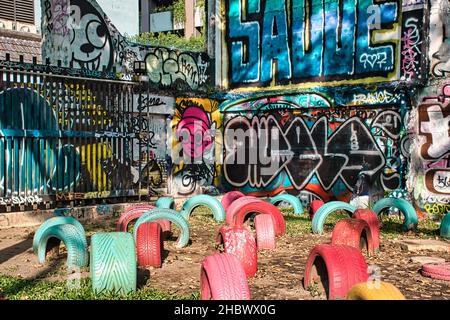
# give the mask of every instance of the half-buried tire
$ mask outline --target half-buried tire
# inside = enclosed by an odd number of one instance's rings
[[[185,247],[188,244],[190,235],[189,234],[189,227],[188,223],[182,215],[176,211],[171,209],[157,208],[143,214],[137,221],[134,228],[134,236],[136,240],[137,231],[140,225],[144,223],[149,222],[161,220],[168,220],[178,226],[180,230],[179,238],[176,246],[179,248]]]
[[[49,219],[42,224],[36,232],[33,239],[33,250],[38,256],[39,263],[44,264],[48,250],[49,239],[53,244],[55,246],[59,246],[60,242],[63,241],[67,249],[67,259],[66,264],[69,269],[84,267],[88,265],[88,247],[84,229],[78,221],[70,217],[55,217]]]
[[[234,225],[235,213],[238,208],[244,203],[257,202],[257,201],[262,202],[263,200],[253,196],[245,196],[237,199],[231,203],[226,212],[226,223],[229,225]]]
[[[348,211],[351,217],[356,208],[347,203],[340,201],[331,201],[321,206],[314,215],[312,222],[312,231],[319,234],[323,233],[323,228],[326,218],[331,214],[339,210],[343,210]]]
[[[369,256],[374,254],[372,237],[371,232],[369,226],[366,221],[359,219],[347,218],[349,219],[343,219],[337,222],[333,230],[332,235],[332,245],[347,245],[356,248],[362,252],[366,251]]]
[[[95,293],[114,292],[121,294],[127,294],[136,290],[137,280],[136,248],[134,239],[130,233],[122,232],[113,232],[109,233],[97,233],[92,236],[91,241],[91,257],[90,270],[92,281],[92,288]]]
[[[294,210],[294,214],[297,215],[301,215],[304,211],[304,210],[299,198],[295,197],[294,195],[286,194],[282,194],[271,198],[269,202],[273,204],[277,207],[280,203],[285,202],[289,203]]]
[[[442,238],[450,240],[450,213],[447,213],[444,217],[441,222],[440,231],[440,235]]]
[[[139,266],[147,267],[149,266],[153,267],[160,268],[162,264],[162,254],[164,246],[163,240],[162,229],[159,223],[155,222],[148,222],[140,225],[138,232],[137,230],[136,245],[137,260]]]
[[[348,294],[348,300],[406,300],[403,294],[393,285],[389,283],[378,281],[380,282],[374,282],[370,281],[368,282],[364,282],[354,285],[350,290]]]
[[[256,242],[258,250],[271,249],[275,249],[276,247],[275,223],[274,219],[271,215],[267,214],[258,214],[254,219],[254,225],[256,233]]]
[[[370,232],[371,232],[374,252],[375,253],[379,252],[380,244],[380,227],[378,217],[375,212],[369,209],[358,209],[353,213],[353,218],[358,219],[360,219],[366,221],[369,226]]]
[[[318,210],[319,208],[325,204],[324,201],[320,200],[313,200],[310,204],[310,220],[312,220],[315,214]]]
[[[180,212],[183,217],[188,221],[192,212],[196,207],[201,206],[205,206],[211,210],[213,214],[214,219],[219,222],[225,221],[226,217],[225,211],[220,201],[213,197],[209,195],[197,195],[192,197],[185,201],[182,208],[181,212]]]
[[[315,285],[318,286],[319,291],[324,292],[329,300],[342,299],[346,299],[349,291],[355,284],[362,282],[367,281],[368,277],[368,267],[362,255],[358,249],[349,246],[341,245],[322,244],[314,247],[311,251],[307,260],[305,270],[303,282],[305,290],[308,290]]]
[[[250,300],[250,292],[245,272],[243,266],[237,257],[231,254],[223,253],[216,253],[215,255],[209,256],[202,262],[200,279],[201,293],[202,300]]]
[[[141,206],[141,205],[132,208],[122,214],[118,221],[116,225],[116,231],[121,232],[128,232],[129,224],[135,220],[139,219],[145,212],[148,212],[156,208],[150,205]],[[161,226],[163,233],[164,239],[170,238],[171,232],[171,221],[162,219],[156,222]]]
[[[254,201],[243,203],[234,209],[234,225],[239,226],[243,225],[247,215],[252,213],[255,214],[267,214],[271,215],[274,219],[275,223],[275,228],[276,236],[280,236],[284,235],[286,228],[286,224],[284,218],[282,214],[278,208],[272,204],[264,201]]]
[[[418,222],[418,217],[416,212],[413,206],[407,201],[403,199],[395,198],[384,198],[375,203],[373,210],[378,216],[385,210],[392,207],[396,208],[402,212],[404,217],[404,221],[402,225],[402,230],[407,231],[416,229]]]
[[[237,227],[223,226],[219,231],[217,238],[217,244],[223,244],[224,252],[227,253],[232,254],[237,257],[242,264],[247,277],[256,275],[257,269],[257,250],[255,238],[253,235],[252,231],[243,226],[241,227]]]
[[[171,197],[161,197],[156,201],[155,206],[158,208],[171,209],[175,209],[175,203],[173,198]]]
[[[225,211],[226,212],[231,203],[240,198],[245,196],[246,195],[239,191],[231,191],[226,193],[225,193],[221,200],[221,203]]]

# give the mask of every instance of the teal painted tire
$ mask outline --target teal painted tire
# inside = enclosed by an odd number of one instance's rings
[[[57,216],[51,218],[47,220],[42,224],[41,225],[36,232],[34,237],[35,239],[41,237],[41,235],[46,229],[51,227],[54,226],[66,224],[70,224],[77,228],[81,234],[85,237],[85,232],[84,228],[80,222],[74,218],[72,217]],[[33,249],[35,244],[33,241]]]
[[[291,205],[294,210],[294,215],[299,215],[303,214],[304,210],[304,209],[299,199],[299,198],[296,197],[292,195],[286,194],[282,194],[271,198],[269,202],[273,204],[276,206],[282,202],[287,202]]]
[[[39,227],[34,236],[33,241],[33,250],[38,257],[39,263],[44,264],[46,258],[48,239],[55,238],[64,242],[67,249],[67,268],[80,268],[88,265],[88,247],[84,229],[82,225],[76,220],[70,217],[54,217],[47,220]]]
[[[404,217],[404,221],[402,225],[402,230],[404,231],[413,230],[417,227],[418,223],[418,217],[416,212],[413,206],[407,201],[403,199],[393,198],[384,198],[375,203],[373,210],[378,216],[386,209],[391,207],[395,207],[403,213]]]
[[[121,294],[127,294],[136,290],[137,282],[137,272],[136,251],[135,242],[132,235],[126,232],[111,232],[109,233],[97,233],[92,236],[91,241],[90,270],[92,282],[92,288],[95,293],[101,293],[111,291]]]
[[[134,229],[134,238],[136,239],[138,227],[142,224],[148,222],[160,220],[169,220],[180,228],[181,233],[176,246],[179,248],[183,248],[188,244],[190,235],[188,221],[178,212],[174,210],[170,209],[161,208],[157,208],[145,213],[136,221]]]
[[[62,224],[53,226],[47,228],[34,238],[33,243],[33,249],[38,257],[39,263],[44,264],[45,262],[47,250],[47,244],[49,239],[54,238],[64,242],[67,249],[67,257],[66,264],[69,269],[84,267],[88,265],[88,250],[86,238],[74,225],[68,224]]]
[[[155,206],[158,208],[175,209],[175,205],[174,200],[172,197],[161,197],[156,201]]]
[[[198,195],[188,199],[183,205],[181,212],[181,215],[188,221],[191,214],[194,209],[199,206],[205,206],[209,208],[212,212],[215,220],[219,222],[224,221],[226,217],[225,211],[220,201],[213,197],[209,195]]]
[[[442,238],[450,240],[450,213],[447,213],[441,222],[440,231],[440,235]]]
[[[345,202],[339,201],[331,201],[321,206],[314,215],[312,222],[312,231],[319,234],[323,233],[323,226],[327,217],[332,213],[338,210],[345,210],[350,212],[350,216],[355,212],[356,208],[349,204]]]

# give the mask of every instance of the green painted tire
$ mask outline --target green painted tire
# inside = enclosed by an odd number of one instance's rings
[[[188,244],[190,236],[189,229],[188,221],[178,212],[174,210],[170,209],[162,208],[157,208],[143,214],[136,222],[134,228],[134,238],[136,241],[137,231],[141,224],[148,222],[160,220],[169,220],[180,228],[181,233],[176,246],[179,248],[183,248]]]
[[[92,282],[92,288],[95,293],[101,293],[109,291],[125,294],[136,291],[137,282],[137,273],[136,250],[135,242],[132,235],[126,232],[112,232],[108,233],[97,233],[92,236],[91,241],[90,270]]]
[[[172,197],[161,197],[156,201],[155,206],[158,208],[175,209],[175,205],[174,200]]]
[[[449,240],[450,240],[450,212],[444,216],[444,218],[441,222],[441,229],[440,233],[442,238]]]
[[[46,229],[51,227],[54,226],[66,224],[70,224],[74,226],[79,230],[81,234],[85,236],[85,232],[84,228],[80,222],[74,218],[72,217],[57,216],[46,220],[38,229],[36,232],[34,237],[40,237],[40,234],[46,230]],[[34,247],[34,242],[33,245]]]
[[[38,256],[39,263],[44,264],[46,259],[47,245],[49,238],[56,238],[64,242],[67,249],[67,268],[80,268],[88,265],[88,247],[84,229],[78,221],[70,217],[54,217],[44,222],[39,228],[35,234],[33,240],[33,250]]]
[[[300,215],[304,213],[304,209],[299,199],[299,198],[296,197],[292,195],[286,194],[282,194],[271,198],[270,203],[274,204],[276,207],[279,203],[283,202],[287,202],[291,205],[294,210],[294,214],[296,215]]]
[[[395,198],[384,198],[375,203],[373,210],[378,216],[386,209],[392,207],[396,208],[402,212],[405,218],[402,226],[402,230],[405,231],[412,230],[416,228],[418,224],[418,217],[416,212],[413,206],[407,201],[403,199]]]
[[[312,231],[319,234],[323,233],[323,226],[327,217],[332,213],[338,210],[345,210],[350,212],[350,216],[355,212],[356,208],[348,203],[340,201],[331,201],[321,206],[314,215],[312,222]]]
[[[440,236],[445,239],[450,239],[450,213],[447,213],[441,222],[440,231]]]
[[[183,217],[188,221],[191,214],[194,209],[199,206],[205,206],[209,208],[213,213],[214,219],[219,222],[226,220],[226,214],[224,209],[220,201],[213,197],[209,195],[198,195],[188,199],[183,205],[181,212],[180,212]]]

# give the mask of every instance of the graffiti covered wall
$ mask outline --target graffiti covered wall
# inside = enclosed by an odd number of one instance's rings
[[[403,123],[409,111],[405,102],[408,98],[404,93],[383,89],[371,91],[358,88],[346,88],[346,90],[328,90],[320,87],[310,91],[293,95],[268,96],[263,98],[226,102],[220,106],[225,115],[224,142],[225,150],[223,176],[225,184],[255,195],[273,195],[285,190],[296,195],[305,190],[324,200],[335,198],[347,200],[355,188],[358,174],[362,172],[367,174],[382,193],[402,186],[408,153],[403,148],[407,139]],[[236,145],[236,141],[242,140],[238,136],[250,132],[242,145]],[[240,157],[246,160],[240,162]]]
[[[216,100],[208,99],[201,99],[179,98],[176,101],[176,107],[174,116],[172,122],[172,158],[173,164],[172,173],[173,185],[174,187],[173,192],[180,195],[188,195],[196,193],[216,193],[215,186],[220,185],[220,179],[222,150],[221,115],[219,109],[219,104]]]
[[[222,78],[225,87],[240,88],[252,86],[263,87],[278,85],[283,86],[308,82],[327,82],[364,83],[386,81],[413,81],[421,78],[425,71],[423,64],[424,48],[424,17],[423,4],[409,6],[406,2],[402,8],[402,1],[388,1],[378,2],[370,0],[357,1],[275,0],[223,0],[225,15],[224,48],[223,53],[226,64]]]
[[[450,211],[450,83],[441,83],[438,85],[429,87],[424,90],[420,98],[420,104],[413,110],[409,125],[413,141],[411,153],[410,173],[408,183],[409,190],[413,191],[414,197],[419,207],[428,214],[434,216],[442,215]]]
[[[91,70],[101,70],[114,71],[122,75],[123,79],[130,80],[133,73],[133,61],[144,61],[147,69],[147,74],[151,83],[157,88],[162,89],[185,90],[203,90],[211,81],[210,59],[206,53],[185,52],[161,47],[144,46],[131,42],[121,35],[100,7],[95,0],[41,0],[43,45],[42,51],[44,59],[49,58],[51,64],[56,65],[59,59],[63,67],[85,68]]]

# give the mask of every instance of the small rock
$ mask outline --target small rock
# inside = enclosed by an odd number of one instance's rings
[[[423,256],[415,256],[411,257],[410,261],[414,263],[418,263],[422,265],[428,263],[444,263],[445,261],[445,259],[437,257]]]
[[[444,241],[430,240],[418,239],[420,240],[414,239],[409,239],[407,240],[399,241],[399,243],[402,249],[407,251],[414,252],[420,251],[423,250],[428,250],[438,252],[450,252],[450,245]]]

